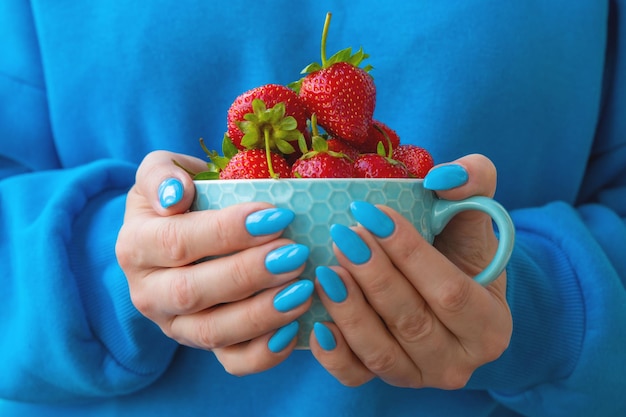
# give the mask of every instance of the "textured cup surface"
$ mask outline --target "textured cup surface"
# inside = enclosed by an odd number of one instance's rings
[[[330,226],[335,223],[351,226],[357,224],[350,213],[349,204],[356,200],[367,201],[373,204],[385,204],[397,210],[410,220],[430,243],[434,240],[434,234],[431,229],[429,213],[433,204],[434,196],[432,192],[424,189],[421,180],[395,179],[287,179],[269,180],[218,180],[196,181],[196,198],[191,209],[196,210],[219,209],[242,202],[259,201],[269,202],[278,207],[291,209],[295,214],[295,219],[282,235],[309,247],[311,252],[302,277],[315,280],[315,268],[320,265],[333,265],[337,263],[332,250],[332,241],[329,230]],[[298,340],[298,347],[307,347],[309,336],[315,321],[331,321],[318,297],[314,295],[313,305],[300,319],[300,329]]]

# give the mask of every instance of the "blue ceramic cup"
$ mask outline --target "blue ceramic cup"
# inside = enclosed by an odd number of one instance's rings
[[[424,188],[422,180],[414,179],[262,179],[256,180],[215,180],[195,181],[196,195],[191,210],[213,210],[244,202],[257,201],[269,202],[277,207],[291,209],[295,214],[295,219],[286,229],[283,236],[310,248],[310,254],[302,278],[314,280],[316,266],[337,264],[333,252],[329,228],[331,224],[355,225],[356,221],[352,217],[349,206],[354,201],[366,201],[370,203],[387,205],[402,214],[415,226],[425,239],[431,243],[453,216],[462,211],[475,210],[487,213],[495,222],[499,235],[499,245],[494,257],[488,266],[473,279],[486,286],[500,275],[508,263],[514,244],[514,226],[506,210],[494,200],[486,197],[473,197],[458,201],[440,200],[433,192]],[[315,294],[313,304],[307,313],[300,317],[300,328],[298,338],[298,347],[307,348],[310,333],[316,321],[330,321],[331,319]]]

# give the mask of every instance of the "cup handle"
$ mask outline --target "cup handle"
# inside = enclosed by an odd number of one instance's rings
[[[491,198],[479,196],[475,196],[462,200],[455,201],[449,200],[437,199],[434,203],[432,214],[432,230],[435,235],[439,234],[451,219],[460,212],[474,210],[483,212],[489,215],[494,221],[497,226],[499,233],[499,242],[497,250],[494,257],[487,267],[473,279],[482,285],[486,286],[495,280],[504,270],[511,256],[514,244],[515,236],[515,229],[511,218],[504,207]]]

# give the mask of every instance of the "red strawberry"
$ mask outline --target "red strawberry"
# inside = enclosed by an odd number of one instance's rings
[[[409,175],[407,168],[401,163],[394,160],[388,157],[374,153],[367,153],[359,156],[354,165],[354,177],[361,178],[407,178]]]
[[[344,157],[337,157],[325,152],[320,152],[308,158],[300,159],[293,164],[292,169],[292,177],[297,178],[351,178],[353,175],[353,163]]]
[[[303,154],[292,166],[292,177],[297,178],[351,178],[353,173],[353,160],[349,159],[346,154],[329,149],[329,142],[319,134],[317,124],[317,116],[313,114],[311,120],[312,142],[312,150],[306,150],[306,142],[302,139],[299,141],[300,149]]]
[[[383,144],[386,154],[392,149],[395,149],[400,143],[400,139],[396,131],[390,128],[390,127],[379,121],[373,119],[372,125],[369,130],[367,140],[360,146],[359,150],[363,153],[377,153],[377,148],[379,143]]]
[[[268,167],[268,155],[264,149],[251,149],[238,152],[233,156],[219,174],[219,179],[254,179],[281,178],[286,178],[290,177],[291,169],[284,158],[279,154],[272,152],[269,153],[271,160],[271,167]]]
[[[267,84],[248,91],[237,97],[230,107],[227,114],[227,134],[238,149],[264,148],[268,146],[272,150],[278,150],[285,155],[294,151],[293,145],[297,143],[299,136],[308,135],[307,126],[308,113],[295,92],[288,87],[276,84]]]
[[[327,141],[328,150],[339,153],[343,154],[353,161],[357,159],[360,153],[357,149],[348,143],[340,139],[329,137]]]
[[[319,125],[323,127],[330,135],[338,137],[355,145],[362,144],[367,138],[375,107],[376,97],[376,90],[373,78],[367,73],[372,67],[358,68],[362,61],[368,57],[361,49],[353,55],[350,47],[340,51],[327,60],[325,54],[326,37],[331,16],[329,12],[326,18],[322,38],[322,48],[321,65],[317,63],[310,64],[302,72],[308,74],[299,81],[290,85],[299,93],[299,97],[306,106],[309,112],[317,115]]]
[[[424,178],[429,171],[434,165],[434,161],[430,153],[426,149],[410,144],[397,146],[393,151],[393,159],[402,162],[407,168],[412,176],[418,178]]]

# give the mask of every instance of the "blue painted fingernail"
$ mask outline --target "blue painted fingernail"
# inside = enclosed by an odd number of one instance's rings
[[[276,310],[280,312],[287,312],[299,306],[309,299],[313,292],[314,288],[313,282],[307,279],[306,279],[295,282],[281,291],[274,297],[273,304]]]
[[[347,297],[347,290],[339,275],[333,270],[325,266],[318,266],[316,269],[316,276],[324,292],[333,302],[338,303],[343,302]]]
[[[164,208],[167,208],[179,202],[182,198],[184,189],[182,183],[178,179],[174,178],[168,178],[161,183],[158,189],[158,194],[161,206]]]
[[[292,271],[298,268],[304,264],[308,258],[310,252],[307,246],[299,244],[289,244],[274,250],[267,254],[265,261],[265,265],[268,271],[274,274],[279,274]]]
[[[348,227],[340,224],[333,224],[330,228],[330,235],[335,243],[346,257],[353,263],[358,265],[367,262],[371,256],[371,251],[359,235]]]
[[[285,349],[296,336],[298,332],[299,328],[299,324],[296,320],[287,325],[278,329],[268,342],[268,347],[271,352],[277,353]]]
[[[351,203],[350,208],[353,215],[358,222],[372,233],[381,238],[385,238],[392,234],[395,228],[395,225],[389,216],[372,204],[364,201],[355,201]]]
[[[319,322],[315,322],[313,328],[314,332],[317,340],[320,346],[323,350],[330,351],[336,348],[336,341],[334,336],[330,329],[325,325]]]
[[[424,179],[424,188],[437,191],[438,190],[447,190],[458,187],[464,184],[468,181],[468,173],[462,166],[454,164],[449,164],[433,168],[426,176]]]
[[[247,216],[245,224],[246,228],[251,235],[256,236],[266,235],[275,233],[284,229],[294,220],[295,215],[293,211],[281,208],[270,208],[252,213]]]

